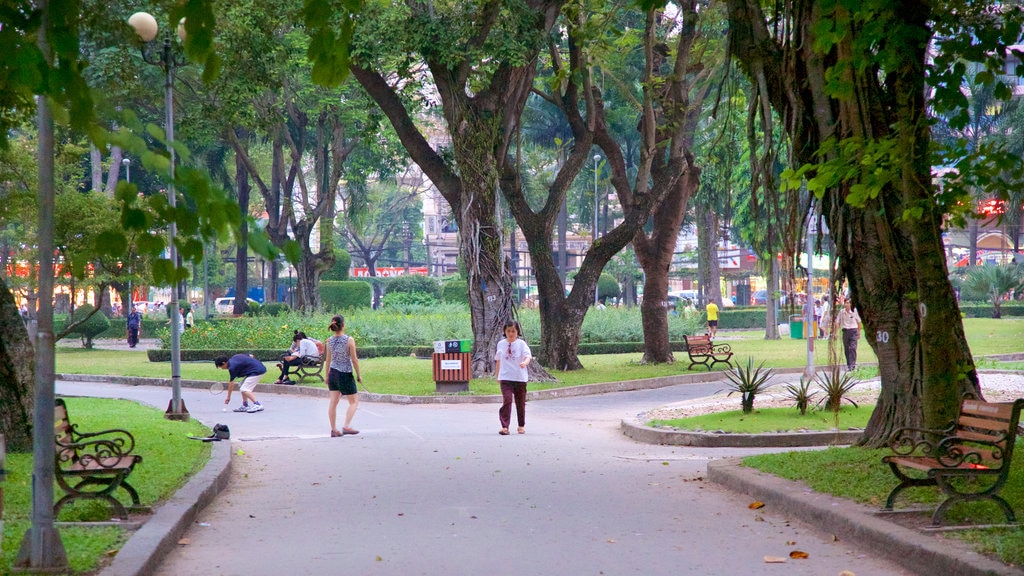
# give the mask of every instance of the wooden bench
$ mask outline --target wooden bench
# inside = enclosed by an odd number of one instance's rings
[[[133,436],[125,430],[115,429],[93,432],[79,432],[76,425],[71,423],[64,400],[56,398],[54,431],[56,445],[55,464],[56,481],[66,494],[54,505],[54,517],[58,515],[64,505],[76,499],[99,499],[109,503],[118,517],[124,520],[128,520],[128,512],[125,507],[112,493],[122,487],[132,499],[132,509],[141,509],[138,493],[126,480],[142,457],[132,453],[135,444]]]
[[[883,510],[892,512],[894,499],[903,490],[910,487],[937,486],[947,497],[932,514],[932,526],[938,526],[951,505],[958,502],[988,500],[995,502],[1004,512],[1009,523],[1016,523],[1014,511],[998,493],[1006,481],[1009,473],[1021,410],[1024,405],[1024,398],[1011,403],[993,403],[972,399],[962,401],[959,417],[949,428],[939,431],[908,429],[896,430],[890,440],[890,445],[896,454],[883,457],[882,462],[888,463],[900,482],[889,495]],[[907,475],[903,469],[909,469],[924,473],[925,477]]]
[[[317,347],[319,354],[317,357],[304,357],[301,364],[295,367],[295,372],[298,382],[304,381],[307,378],[317,378],[320,382],[324,382],[323,369],[324,371],[325,343],[316,340]]]
[[[687,347],[687,352],[691,363],[687,369],[690,369],[699,364],[705,366],[709,371],[715,364],[723,363],[732,368],[732,365],[730,360],[733,354],[731,348],[728,344],[721,344],[717,345],[713,344],[709,335],[704,335],[683,336]]]

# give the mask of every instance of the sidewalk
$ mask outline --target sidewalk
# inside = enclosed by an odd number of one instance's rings
[[[899,564],[912,573],[932,576],[936,574],[971,576],[985,574],[1000,575],[1019,574],[1020,571],[970,551],[963,546],[935,535],[917,532],[878,518],[870,509],[850,502],[815,493],[798,483],[787,481],[738,465],[734,458],[708,463],[707,479],[728,489],[765,502],[770,510],[807,523],[821,531]],[[232,442],[222,442],[214,444],[214,454],[207,466],[167,502],[160,506],[139,531],[132,535],[110,566],[100,572],[101,576],[130,576],[152,574],[207,505],[228,485],[232,470]],[[572,395],[599,394],[619,390],[636,390],[680,384],[678,380],[658,380],[595,386],[575,391]],[[303,394],[301,387],[267,385],[267,392],[289,396]],[[409,398],[376,396],[373,401],[397,404],[410,404]],[[695,376],[684,377],[687,381],[708,382],[707,377]],[[430,404],[443,403],[445,399],[431,398]],[[494,402],[495,397],[483,397],[477,401]],[[107,377],[104,382],[120,380]],[[540,394],[530,399],[541,399]]]

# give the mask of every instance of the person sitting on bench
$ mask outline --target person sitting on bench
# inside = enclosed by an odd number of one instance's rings
[[[302,365],[307,357],[314,359],[319,357],[319,352],[315,341],[308,338],[304,332],[295,330],[293,337],[293,343],[290,349],[282,358],[282,361],[276,365],[281,370],[281,374],[276,384],[295,384],[289,377],[289,368]]]

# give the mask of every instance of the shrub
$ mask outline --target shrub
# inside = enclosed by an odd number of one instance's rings
[[[388,294],[397,293],[420,293],[430,295],[436,300],[440,295],[440,286],[436,279],[428,276],[412,275],[406,275],[389,278],[384,283],[385,290]]]
[[[321,281],[318,287],[325,311],[332,312],[360,308],[370,308],[372,295],[370,284],[362,281]]]
[[[608,298],[618,298],[621,294],[621,289],[618,282],[612,275],[603,272],[599,277],[598,286],[598,297],[603,303]]]
[[[345,249],[335,249],[335,264],[331,269],[324,271],[320,277],[321,281],[348,281],[351,264],[351,256]]]
[[[801,377],[798,385],[788,384],[786,389],[791,399],[795,401],[797,408],[801,415],[805,415],[809,404],[818,393],[810,390],[811,381]]]
[[[841,373],[839,366],[834,366],[819,374],[815,378],[825,396],[818,402],[827,410],[837,414],[844,400],[857,407],[856,402],[845,396],[861,381],[851,372]]]
[[[290,307],[288,303],[284,302],[272,302],[264,305],[260,308],[260,314],[264,316],[277,316],[290,311]]]
[[[402,311],[410,311],[416,307],[428,307],[439,304],[439,300],[434,295],[422,292],[388,292],[382,299],[382,307],[386,309],[392,309]]]
[[[730,391],[728,395],[737,392],[741,394],[741,407],[744,414],[752,413],[755,396],[765,390],[768,386],[768,382],[774,374],[774,369],[765,369],[763,360],[755,369],[752,357],[748,357],[746,368],[739,364],[733,371],[728,371],[724,373],[729,383]]]
[[[445,278],[442,283],[440,294],[440,299],[445,302],[468,304],[469,300],[468,295],[468,288],[465,280],[456,274]]]
[[[81,337],[84,348],[91,349],[93,346],[93,339],[100,334],[106,331],[110,326],[110,321],[106,316],[99,312],[93,313],[95,309],[91,304],[86,304],[77,308],[72,315],[71,321],[64,325],[65,327],[76,322],[85,321],[72,330],[71,334],[77,334]]]

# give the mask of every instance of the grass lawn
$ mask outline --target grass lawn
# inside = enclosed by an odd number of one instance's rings
[[[884,450],[849,447],[810,451],[790,452],[748,457],[742,461],[746,465],[782,477],[803,482],[816,491],[856,501],[880,509],[889,493],[899,483],[888,467],[880,461],[890,451]],[[1024,564],[1024,534],[1019,527],[969,530],[945,533],[943,537],[954,538],[967,542],[980,552],[996,556],[1006,563],[1018,565]],[[945,524],[999,524],[1005,522],[1005,517],[995,504],[983,502],[961,503],[951,507],[945,518]],[[1008,481],[1000,492],[1019,516],[1024,510],[1024,458],[1014,457]],[[910,488],[901,493],[895,502],[896,509],[913,506],[926,506],[933,508],[940,502],[941,494],[937,488]],[[1019,455],[1024,448],[1024,440],[1018,439],[1014,455]]]
[[[745,414],[740,410],[735,410],[669,420],[652,420],[648,425],[657,427],[668,426],[682,430],[695,431],[722,431],[734,433],[756,433],[806,430],[821,431],[837,429],[865,428],[874,406],[844,406],[839,413],[838,428],[832,412],[815,409],[810,409],[802,416],[796,408],[774,408],[754,409],[750,414]]]
[[[209,460],[210,444],[187,439],[188,435],[208,435],[211,431],[195,421],[177,422],[164,419],[162,411],[125,400],[78,398],[66,399],[71,422],[84,432],[94,432],[114,428],[122,428],[132,432],[136,441],[136,452],[144,457],[129,476],[129,482],[138,490],[142,506],[153,506],[169,497]],[[7,574],[31,521],[32,454],[7,454],[8,477],[3,486],[4,516],[0,573]],[[71,568],[76,572],[92,571],[108,551],[118,549],[129,534],[117,527],[96,527],[74,526],[59,528]],[[57,521],[91,521],[106,520],[110,517],[107,505],[98,501],[84,501],[64,506]],[[131,500],[122,490],[114,495],[127,505]],[[54,493],[58,499],[64,495],[55,482]]]

